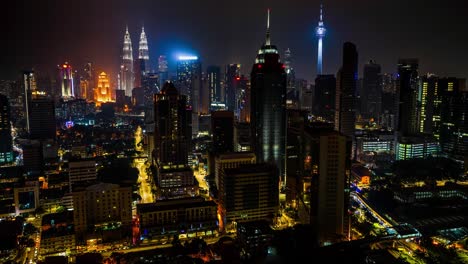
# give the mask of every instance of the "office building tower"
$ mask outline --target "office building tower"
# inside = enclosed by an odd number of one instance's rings
[[[218,66],[208,66],[207,69],[207,77],[208,87],[210,95],[210,100],[211,104],[216,103],[224,102],[224,100],[221,96],[221,76],[220,67]]]
[[[252,149],[251,145],[252,141],[251,136],[252,130],[249,123],[244,122],[240,122],[235,124],[234,131],[234,151],[238,152],[242,152],[251,151]]]
[[[168,80],[169,80],[168,67],[168,63],[167,59],[165,55],[160,55],[158,59],[158,71],[159,83],[159,87],[163,87],[164,83]]]
[[[219,182],[219,201],[222,211],[221,215],[227,227],[233,222],[237,223],[261,220],[265,220],[272,223],[274,217],[278,210],[279,204],[279,192],[278,185],[279,181],[278,168],[272,164],[261,163],[259,164],[247,164],[234,168],[225,168],[221,170]]]
[[[323,37],[325,36],[326,30],[324,26],[323,17],[323,7],[321,4],[320,9],[320,19],[318,23],[318,25],[315,30],[316,34],[316,35],[318,38],[318,47],[317,66],[317,75],[321,75],[322,73],[322,53],[323,45],[322,40],[323,42]]]
[[[236,120],[240,122],[250,122],[250,111],[251,85],[250,81],[247,76],[241,75],[240,77],[238,89],[238,93],[237,95],[235,116]]]
[[[126,91],[117,89],[116,91],[115,89],[116,97],[116,106],[120,108],[124,108],[124,107],[127,103],[127,97],[125,96],[125,92]]]
[[[236,96],[239,84],[240,78],[240,64],[230,64],[226,66],[225,74],[226,73],[225,77],[226,97],[225,101],[226,103],[227,109],[234,112],[236,108]]]
[[[76,234],[78,240],[84,240],[84,234],[89,230],[92,232],[103,232],[108,225],[112,225],[114,229],[125,231],[130,229],[132,221],[132,186],[126,187],[108,183],[100,183],[81,189],[77,189],[72,193],[73,201],[73,205],[74,225]]]
[[[292,64],[292,57],[290,49],[288,48],[285,52],[284,62],[286,74],[287,74],[287,107],[290,108],[298,108],[300,104],[299,99],[299,91],[296,86],[295,70],[294,69],[291,64]]]
[[[397,119],[398,121],[398,131],[400,136],[409,136],[414,135],[418,132],[417,115],[417,102],[418,80],[418,59],[400,59],[398,62],[398,76],[397,87],[399,102],[398,106],[399,106]]]
[[[358,55],[356,47],[353,43],[347,42],[343,46],[343,64],[337,75],[336,103],[335,124],[335,129],[348,137],[354,137],[356,114],[356,94],[358,71]]]
[[[214,153],[218,153],[233,152],[234,150],[234,115],[232,111],[214,111],[211,115],[211,124],[213,139],[213,149]]]
[[[154,95],[154,107],[155,111],[154,115],[155,119],[155,158],[158,163],[165,165],[171,165],[175,166],[180,165],[186,165],[188,161],[187,159],[191,137],[187,137],[192,133],[188,131],[190,127],[188,123],[190,114],[190,110],[187,110],[186,103],[187,97],[180,94],[172,82],[166,82],[159,94]]]
[[[325,245],[342,240],[347,235],[348,225],[348,220],[347,215],[349,200],[349,191],[351,144],[350,138],[330,128],[308,127],[306,130],[306,156],[307,157],[306,167],[310,169],[312,174],[310,197],[310,217],[311,223],[316,229],[319,241],[321,245]]]
[[[447,153],[450,157],[461,161],[465,161],[468,151],[468,126],[467,122],[468,108],[468,92],[466,88],[466,79],[450,78],[441,78],[439,81],[439,90],[441,91],[442,105],[440,120],[440,144],[443,152]]]
[[[432,134],[438,139],[440,135],[441,108],[442,98],[442,93],[439,89],[439,81],[437,76],[429,74],[421,77],[419,82],[418,97],[419,104],[418,131],[421,133]]]
[[[44,162],[43,159],[43,152],[41,143],[37,140],[27,140],[20,143],[23,151],[23,165],[25,172],[29,175],[37,175],[42,171]]]
[[[313,109],[313,114],[316,115],[317,119],[322,120],[329,122],[334,122],[335,116],[335,111],[336,89],[336,79],[334,75],[318,75],[315,80],[315,85]]]
[[[69,99],[75,96],[75,91],[73,75],[73,71],[71,66],[67,61],[63,64],[58,66],[59,67],[60,79],[61,88],[62,94],[62,98],[67,99]]]
[[[138,54],[138,58],[140,62],[140,66],[141,76],[146,76],[147,73],[150,72],[149,57],[149,51],[147,38],[144,29],[144,27],[142,27],[142,31],[140,35],[139,45]]]
[[[111,102],[112,101],[111,94],[110,82],[109,77],[105,72],[101,72],[98,77],[97,84],[97,86],[95,90],[95,101],[99,103]]]
[[[201,111],[202,81],[201,62],[197,56],[179,56],[177,63],[177,81],[180,93],[187,96],[187,105],[191,108],[192,112],[192,133],[195,137],[198,133],[199,129],[199,116]]]
[[[132,96],[132,90],[134,87],[134,82],[133,55],[132,44],[129,32],[127,26],[125,33],[123,47],[122,62],[120,70],[120,89],[125,90],[125,96]]]
[[[19,95],[23,96],[22,97],[22,101],[24,112],[21,114],[23,114],[26,121],[26,131],[30,132],[30,119],[29,121],[30,113],[30,103],[32,99],[32,95],[37,89],[36,77],[34,71],[23,71],[21,75],[21,81],[20,79],[21,89]]]
[[[383,88],[381,105],[382,109],[382,113],[380,121],[380,125],[384,128],[388,130],[395,130],[397,125],[396,117],[398,112],[398,108],[399,98],[396,96],[398,95],[396,90],[397,82],[395,78],[390,74],[382,74],[381,81],[382,79],[382,90]]]
[[[94,99],[94,93],[93,91],[95,87],[95,74],[93,65],[91,62],[87,62],[84,67],[83,72],[82,80],[86,82],[86,88],[85,90],[81,89],[82,94],[82,98],[87,100],[88,101],[93,101]]]
[[[0,139],[1,137],[0,144],[0,165],[13,162],[14,158],[13,153],[13,145],[11,131],[11,115],[10,106],[8,98],[4,95],[0,93]]]
[[[54,101],[47,99],[44,98],[40,99],[35,99],[31,101],[30,106],[30,121],[29,119],[30,127],[30,135],[31,139],[55,139],[56,135],[55,110]]]
[[[364,65],[362,85],[362,89],[360,94],[361,104],[361,113],[362,117],[368,119],[373,119],[376,123],[379,120],[382,112],[382,82],[381,69],[380,65],[376,63],[372,60]]]
[[[69,184],[70,192],[74,191],[73,190],[73,186],[78,183],[92,182],[97,180],[97,176],[96,161],[93,159],[72,159],[68,164],[69,180]]]
[[[233,152],[231,153],[227,153],[215,154],[214,158],[214,162],[213,166],[208,166],[211,167],[209,173],[215,175],[215,183],[218,191],[220,187],[220,176],[223,169],[230,168],[237,168],[246,164],[256,164],[256,157],[254,153],[250,152]]]
[[[15,215],[17,216],[21,214],[28,213],[33,213],[40,206],[39,201],[39,181],[26,181],[23,187],[14,187],[14,193]]]
[[[269,12],[268,10],[267,29],[266,38],[265,42],[259,50],[251,74],[251,113],[252,143],[253,149],[259,162],[269,162],[275,164],[279,169],[281,178],[284,174],[285,154],[286,120],[286,80],[287,78],[284,65],[280,63],[279,54],[275,45],[271,45],[269,23]]]

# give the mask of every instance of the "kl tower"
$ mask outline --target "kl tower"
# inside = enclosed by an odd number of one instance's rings
[[[324,26],[323,19],[323,7],[321,4],[320,9],[320,19],[318,23],[318,25],[315,30],[316,31],[316,35],[318,38],[318,48],[317,67],[317,75],[321,75],[322,73],[322,45],[323,47],[322,40],[325,35],[326,31],[326,30]]]

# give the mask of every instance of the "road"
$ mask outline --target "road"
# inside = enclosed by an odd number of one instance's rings
[[[389,222],[386,218],[383,217],[368,204],[363,197],[362,197],[358,194],[354,192],[351,192],[351,198],[352,198],[367,209],[375,218],[379,220],[381,224],[382,224],[386,227],[391,227],[395,225],[398,225],[398,223],[393,223]]]
[[[201,188],[205,189],[209,194],[209,188],[207,183],[205,179],[206,173],[204,170],[197,169],[199,170],[194,170],[194,175],[196,178],[199,184],[199,188]]]

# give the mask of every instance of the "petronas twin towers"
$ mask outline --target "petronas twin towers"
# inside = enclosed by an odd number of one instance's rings
[[[122,59],[122,63],[120,69],[120,73],[119,90],[125,90],[125,96],[132,96],[132,88],[139,86],[135,84],[135,74],[139,74],[144,75],[149,69],[149,52],[147,39],[143,26],[140,36],[138,52],[138,58],[139,72],[135,72],[132,44],[130,35],[127,25],[124,37]]]

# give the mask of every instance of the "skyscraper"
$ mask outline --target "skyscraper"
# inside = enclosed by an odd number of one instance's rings
[[[400,136],[407,136],[414,135],[418,132],[417,115],[417,102],[418,80],[418,59],[400,59],[398,62],[398,74],[397,91],[399,94],[399,108],[397,120],[398,120],[398,130]]]
[[[358,55],[355,44],[346,41],[343,46],[343,64],[337,75],[336,103],[335,124],[335,129],[349,137],[353,137],[355,129],[356,109],[356,92],[358,72]]]
[[[323,74],[322,73],[322,40],[325,35],[326,31],[323,21],[323,7],[321,4],[320,9],[320,19],[316,28],[316,35],[318,38],[318,48],[317,67],[317,75]]]
[[[8,98],[4,95],[0,93],[0,139],[1,137],[0,144],[0,165],[7,163],[13,162],[13,157],[11,129],[11,117],[10,106]]]
[[[221,99],[221,90],[220,77],[221,79],[220,67],[216,66],[208,66],[207,69],[208,81],[208,85],[210,96],[210,100],[213,104],[214,102],[219,103],[225,101]]]
[[[280,61],[279,54],[276,46],[271,44],[269,22],[269,9],[268,11],[266,38],[265,42],[259,50],[251,73],[251,112],[252,144],[253,148],[259,162],[270,162],[276,164],[280,172],[280,177],[284,177],[285,157],[286,113],[286,77],[285,66]]]
[[[155,159],[159,164],[171,166],[186,165],[190,142],[191,138],[186,136],[192,134],[186,130],[188,130],[189,126],[188,122],[190,118],[190,111],[187,110],[186,103],[187,97],[183,95],[180,95],[173,83],[169,82],[166,82],[161,91],[154,96],[155,112],[154,116],[155,120]]]
[[[213,111],[211,117],[212,124],[213,144],[213,150],[215,153],[219,153],[234,152],[234,115],[232,111]]]
[[[127,25],[126,32],[124,38],[123,50],[122,63],[121,67],[120,72],[121,83],[120,88],[125,91],[126,96],[132,96],[132,91],[134,84],[133,59],[132,43],[128,29]]]
[[[98,102],[103,103],[112,101],[110,83],[108,75],[104,72],[101,72],[98,77],[98,82],[97,86],[95,90],[95,100]]]
[[[144,76],[150,71],[149,58],[149,51],[147,39],[144,29],[144,27],[142,27],[142,31],[140,35],[139,45],[138,54],[138,58],[140,62],[140,67],[141,75]]]
[[[361,115],[365,118],[373,118],[377,122],[379,119],[382,112],[382,82],[381,69],[380,65],[376,63],[372,60],[364,65],[363,78],[361,97]]]
[[[240,69],[241,65],[239,64],[230,64],[226,66],[225,76],[226,92],[226,100],[225,98],[226,105],[228,109],[229,110],[234,112],[236,108],[236,96],[239,84],[240,78]]]
[[[37,90],[35,74],[34,71],[23,71],[22,75],[21,76],[21,90],[20,94],[23,96],[24,112],[26,123],[26,129],[29,133],[30,129],[30,122],[29,118],[30,112],[30,103],[32,99],[32,96],[33,92]]]
[[[56,133],[55,114],[55,110],[54,101],[47,99],[44,98],[40,99],[35,99],[31,101],[30,106],[30,137],[33,139],[55,139]]]
[[[440,135],[441,109],[442,105],[441,104],[442,93],[439,89],[439,80],[437,76],[429,74],[421,77],[419,85],[418,94],[420,105],[418,131],[422,133],[432,134],[438,139]]]
[[[197,56],[179,56],[177,63],[177,79],[180,90],[180,93],[187,96],[187,104],[192,110],[192,134],[194,135],[198,134],[199,126],[199,115],[201,111],[202,82],[201,62]]]
[[[154,141],[155,148],[153,156],[156,162],[156,167],[158,171],[157,184],[159,193],[158,199],[177,198],[197,195],[198,186],[194,177],[191,169],[188,165],[188,154],[190,150],[191,136],[191,111],[187,108],[186,103],[187,97],[179,94],[173,83],[166,82],[161,91],[154,96],[155,122]]]
[[[316,229],[319,241],[321,245],[340,241],[346,233],[347,227],[347,212],[349,201],[349,182],[351,143],[350,139],[338,132],[328,128],[308,127],[306,130],[305,143],[306,159],[308,161],[307,168],[317,168],[312,170],[310,205],[310,214],[311,223]]]
[[[284,61],[285,69],[287,76],[287,104],[288,108],[298,108],[300,104],[299,101],[299,92],[297,88],[296,90],[296,82],[295,73],[294,69],[291,64],[292,62],[292,57],[290,49],[288,48],[285,52],[285,56]]]
[[[160,55],[158,59],[158,67],[159,83],[159,87],[163,87],[164,83],[169,79],[168,72],[168,63],[167,59],[165,55]]]
[[[313,113],[320,119],[330,122],[334,122],[335,114],[336,87],[336,79],[334,75],[318,75],[315,80],[315,89],[313,109]]]
[[[62,98],[67,99],[74,97],[74,88],[73,73],[71,65],[67,62],[63,63],[65,64],[59,65],[60,79],[61,84]]]

